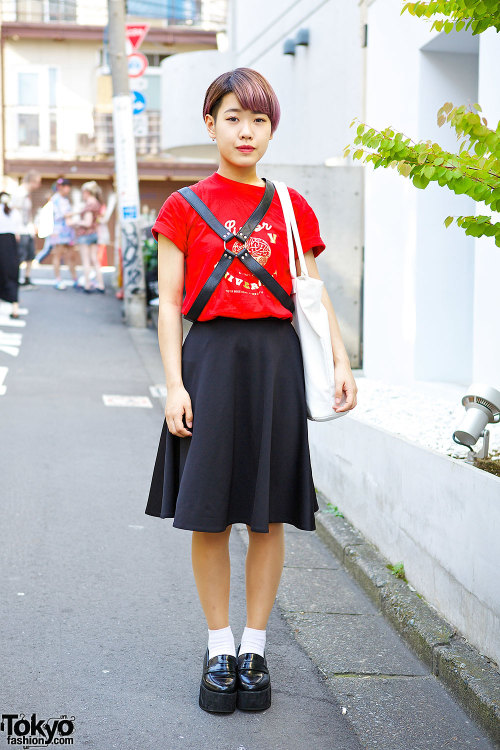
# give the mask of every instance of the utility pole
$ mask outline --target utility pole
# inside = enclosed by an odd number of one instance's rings
[[[109,61],[111,70],[113,95],[112,99],[115,165],[117,188],[120,232],[123,264],[123,278],[125,319],[127,324],[134,327],[145,327],[147,323],[145,281],[139,222],[139,198],[137,164],[133,126],[133,116],[129,85],[125,37],[125,0],[108,0],[109,52]]]

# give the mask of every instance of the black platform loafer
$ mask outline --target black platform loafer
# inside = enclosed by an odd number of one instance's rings
[[[227,654],[215,656],[209,659],[209,651],[207,647],[205,656],[201,683],[200,687],[199,704],[202,709],[211,712],[230,713],[235,710],[237,698],[237,664],[236,657]]]
[[[269,671],[265,657],[255,653],[238,654],[237,662],[238,668],[237,695],[237,705],[239,709],[249,711],[255,711],[264,710],[270,707],[271,703],[271,688]]]

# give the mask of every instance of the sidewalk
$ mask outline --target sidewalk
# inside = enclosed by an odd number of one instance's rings
[[[0,313],[0,332],[17,334],[17,355],[0,350],[0,370],[7,367],[0,396],[3,520],[0,535],[2,621],[2,712],[48,717],[75,716],[74,748],[160,750],[359,750],[490,749],[494,747],[424,664],[418,660],[317,535],[287,527],[286,563],[279,594],[268,628],[268,658],[273,680],[273,705],[267,712],[256,714],[208,715],[196,705],[207,634],[190,567],[190,533],[171,528],[171,521],[147,518],[144,509],[163,416],[160,399],[151,397],[150,387],[163,382],[155,330],[130,331],[122,325],[120,304],[111,296],[85,295],[71,288],[62,293],[47,286],[22,293],[21,306],[29,308],[25,327],[12,327]],[[244,625],[244,527],[237,526],[231,535],[232,573],[231,623],[237,639]],[[151,407],[104,406],[103,395],[150,397]],[[0,732],[0,749],[8,746],[4,732]]]

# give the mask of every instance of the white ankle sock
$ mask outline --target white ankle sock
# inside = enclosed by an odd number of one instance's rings
[[[264,654],[266,643],[266,629],[262,630],[245,627],[242,637],[239,652],[240,654],[247,653],[255,653],[264,656]]]
[[[234,637],[230,626],[220,629],[208,630],[208,638],[209,660],[215,656],[225,654],[236,656]]]

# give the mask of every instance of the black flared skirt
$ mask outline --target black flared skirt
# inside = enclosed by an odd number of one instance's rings
[[[183,382],[191,398],[193,410],[192,437],[182,438],[171,435],[164,421],[145,514],[162,518],[174,518],[173,527],[199,531],[220,532],[233,523],[245,523],[255,532],[268,532],[270,523],[284,522],[304,530],[315,530],[314,514],[318,509],[312,476],[309,450],[302,356],[298,337],[290,321],[271,317],[247,320],[220,318],[193,324],[183,344],[182,357]]]

